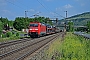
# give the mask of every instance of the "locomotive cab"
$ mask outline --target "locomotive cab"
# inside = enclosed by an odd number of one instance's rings
[[[30,37],[39,37],[46,34],[46,26],[44,24],[37,22],[31,22],[29,26],[29,33],[28,33]]]

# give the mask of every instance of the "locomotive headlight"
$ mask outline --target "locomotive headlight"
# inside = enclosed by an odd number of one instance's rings
[[[37,30],[39,29],[34,29]]]
[[[37,29],[28,29],[31,30],[39,30]]]
[[[31,28],[30,30],[32,30]]]

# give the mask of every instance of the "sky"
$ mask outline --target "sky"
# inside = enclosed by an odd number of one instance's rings
[[[79,14],[86,12],[90,12],[90,0],[0,0],[0,17],[7,18],[10,20],[15,20],[16,17],[25,17],[25,10],[26,12],[26,16],[30,18],[32,18],[36,16],[32,16],[36,14],[40,16],[48,17],[52,19],[58,18],[59,19],[63,19],[65,16],[65,11],[67,11],[67,17],[73,16]]]

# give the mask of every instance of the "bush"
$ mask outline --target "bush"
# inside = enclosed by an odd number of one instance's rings
[[[19,33],[17,31],[16,36],[19,36]]]
[[[12,34],[16,34],[16,31],[14,30],[12,30]]]
[[[2,34],[2,38],[6,38],[6,34]]]
[[[12,35],[12,31],[11,33],[10,31],[6,33],[6,37],[10,37]]]

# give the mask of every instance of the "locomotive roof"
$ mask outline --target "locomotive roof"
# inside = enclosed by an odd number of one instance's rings
[[[29,22],[32,23],[41,23],[39,22]]]
[[[29,22],[32,23],[38,23],[48,26],[52,26],[52,25],[44,23],[38,22]],[[54,25],[53,27],[55,27]]]

